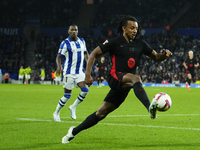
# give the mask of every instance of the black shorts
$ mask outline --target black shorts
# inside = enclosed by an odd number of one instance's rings
[[[117,91],[122,91],[121,86],[122,79],[125,74],[126,73],[116,73],[115,76],[116,77],[114,77],[109,74],[107,79],[108,85],[109,85],[111,89],[113,89]]]
[[[130,90],[122,90],[120,85],[123,77],[126,74],[120,73],[118,74],[116,74],[119,80],[118,80],[110,75],[108,77],[108,83],[110,87],[111,88],[109,92],[104,100],[104,101],[113,103],[116,107],[117,108],[123,103],[128,94]]]
[[[195,75],[194,70],[187,70],[186,68],[186,73],[189,74],[190,73],[192,77],[193,79]]]
[[[106,78],[104,76],[104,72],[99,72],[97,75],[98,78],[102,78],[100,77]]]

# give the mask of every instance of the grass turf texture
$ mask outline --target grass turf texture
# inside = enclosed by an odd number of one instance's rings
[[[90,91],[86,99],[77,108],[77,120],[72,120],[70,117],[69,105],[72,104],[80,92],[80,89],[76,88],[73,89],[72,96],[64,108],[62,109],[60,114],[62,122],[54,122],[52,114],[54,112],[59,100],[63,95],[63,91],[62,86],[50,85],[34,85],[0,84],[0,150],[13,150],[17,149],[22,150],[27,149],[50,150],[55,149],[86,150],[122,150],[124,149],[129,150],[133,149],[146,150],[186,150],[191,149],[193,150],[200,149],[200,138],[199,89],[194,87],[190,92],[185,88],[144,87],[151,101],[156,92],[166,92],[172,97],[172,107],[166,112],[157,112],[157,119],[151,120],[146,109],[131,91],[123,104],[116,110],[109,115],[95,126],[87,130],[80,132],[69,144],[62,144],[61,141],[62,137],[67,134],[67,132],[70,126],[76,126],[81,122],[89,115],[98,109],[109,90],[109,87],[98,88],[95,86],[90,87]]]

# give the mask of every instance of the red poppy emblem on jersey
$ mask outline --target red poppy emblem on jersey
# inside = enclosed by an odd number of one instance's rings
[[[133,68],[135,65],[135,60],[132,58],[131,57],[128,61],[128,64],[129,68]]]
[[[193,67],[193,64],[190,64],[190,67]]]

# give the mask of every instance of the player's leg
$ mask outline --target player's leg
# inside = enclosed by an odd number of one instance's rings
[[[61,77],[58,77],[58,85],[62,84],[61,83]]]
[[[149,110],[150,102],[150,101],[143,87],[142,86],[142,82],[139,76],[134,75],[130,73],[128,73],[124,75],[122,81],[121,88],[124,89],[129,89],[133,88],[134,91],[136,96],[137,96],[137,97],[143,104],[146,108],[148,110]]]
[[[23,80],[24,76],[22,75],[20,75],[20,83],[23,84]]]
[[[26,84],[28,84],[28,75],[26,75]]]
[[[18,80],[18,84],[22,84],[22,76],[20,74],[18,78],[20,78]]]
[[[97,111],[86,118],[81,124],[76,127],[70,127],[70,128],[67,135],[63,137],[62,142],[63,143],[69,143],[70,140],[74,138],[76,134],[77,134],[83,130],[87,129],[95,125],[101,120],[105,118],[109,113],[113,111],[121,105],[127,96],[130,90],[122,91],[120,85],[121,82],[120,81],[115,79],[112,77],[110,77],[108,81],[108,83],[111,88],[111,89],[104,100],[103,104],[100,107]],[[113,86],[116,89],[112,89]]]
[[[41,77],[41,84],[44,84],[44,77]]]
[[[100,83],[101,81],[100,86],[103,86],[102,82],[104,81],[104,77],[102,75],[101,78]]]
[[[62,142],[63,143],[70,143],[68,142],[76,136],[74,135],[76,135],[83,130],[87,129],[94,126],[95,125],[100,121],[106,117],[109,113],[113,111],[121,105],[127,96],[129,92],[129,90],[127,91],[119,91],[113,90],[111,89],[107,95],[104,101],[98,110],[92,114],[87,117],[81,124],[76,127],[70,127],[70,128],[67,135],[63,137]]]
[[[136,96],[142,103],[150,113],[150,115],[152,119],[156,118],[156,102],[155,102],[150,103],[150,101],[145,90],[142,86],[142,82],[139,76],[134,75],[130,73],[128,73],[123,76],[122,81],[121,88],[124,89],[128,89],[133,88],[134,92]]]
[[[55,77],[55,82],[57,86],[58,84],[58,77]]]
[[[30,75],[26,75],[26,84],[30,84],[28,82],[30,78]]]
[[[65,92],[64,95],[59,101],[56,108],[55,112],[53,113],[54,121],[61,121],[60,118],[60,113],[61,109],[65,106],[68,100],[70,99],[71,95],[71,90],[64,89]]]
[[[28,83],[27,82],[27,75],[25,75],[25,80],[24,84]]]
[[[29,73],[28,78],[27,84],[30,84],[30,75]]]
[[[186,88],[188,88],[188,84],[189,80],[188,74],[190,74],[190,70],[189,72],[187,68],[186,70],[187,76],[186,84],[185,82],[186,86]]]
[[[89,92],[89,88],[87,86],[84,81],[78,83],[77,84],[80,88],[81,89],[81,93],[79,94],[77,98],[72,105],[69,106],[70,112],[71,110],[71,115],[72,119],[76,119],[76,108],[82,101],[83,103],[83,101],[88,93]]]
[[[85,74],[78,74],[80,75],[76,75],[75,83],[77,83],[77,86],[81,89],[81,93],[79,94],[77,98],[74,102],[69,108],[71,112],[71,115],[72,119],[76,119],[76,108],[85,98],[89,91],[88,87],[85,83],[84,81],[85,77]]]
[[[70,128],[67,135],[63,137],[62,142],[63,143],[70,143],[68,142],[76,136],[74,135],[76,135],[83,130],[87,129],[95,125],[101,120],[105,118],[109,113],[113,111],[121,105],[127,96],[130,90],[122,91],[120,85],[121,82],[120,81],[115,79],[112,77],[110,77],[108,81],[108,83],[111,88],[111,89],[104,100],[103,104],[100,107],[97,111],[86,118],[81,124],[76,127],[70,127]],[[112,89],[113,86],[116,89]]]
[[[68,143],[69,143],[70,139],[71,141],[75,136],[76,135],[83,130],[85,130],[92,127],[97,124],[100,120],[104,119],[107,115],[108,114],[114,110],[116,109],[115,105],[111,104],[113,103],[106,102],[104,101],[102,105],[100,107],[97,112],[95,112],[90,115],[80,124],[76,127],[70,127],[69,131],[68,129],[68,134],[66,135],[62,138],[62,142],[63,144]]]
[[[192,72],[188,74],[188,89],[190,92],[191,88],[191,83],[194,76],[194,72]]]
[[[192,87],[189,85],[191,85],[192,77],[191,73],[188,73],[188,88]]]
[[[101,78],[97,77],[97,88],[99,88],[100,79]],[[98,76],[98,75],[97,74],[97,76]]]
[[[65,106],[68,100],[70,99],[72,90],[74,86],[74,80],[75,79],[71,78],[64,77],[63,80],[64,84],[63,85],[64,92],[64,96],[60,99],[57,105],[55,112],[53,113],[54,121],[61,121],[60,118],[60,113],[61,109]]]

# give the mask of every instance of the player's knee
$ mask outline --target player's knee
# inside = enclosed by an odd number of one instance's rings
[[[89,89],[90,88],[84,87],[82,88],[81,89],[81,95],[84,97],[86,97],[87,93],[88,95]]]
[[[140,77],[141,76],[135,76],[132,81],[133,83],[134,84],[138,82],[141,82],[142,84],[142,81]]]
[[[106,113],[101,113],[98,111],[97,110],[96,115],[99,120],[99,121],[105,118],[107,115]]]
[[[71,93],[64,93],[64,98],[69,99],[70,99],[71,95]]]
[[[131,78],[130,82],[126,82],[126,87],[132,88],[133,87],[135,83],[139,82],[142,83],[141,78],[138,76],[133,76],[135,77]]]

